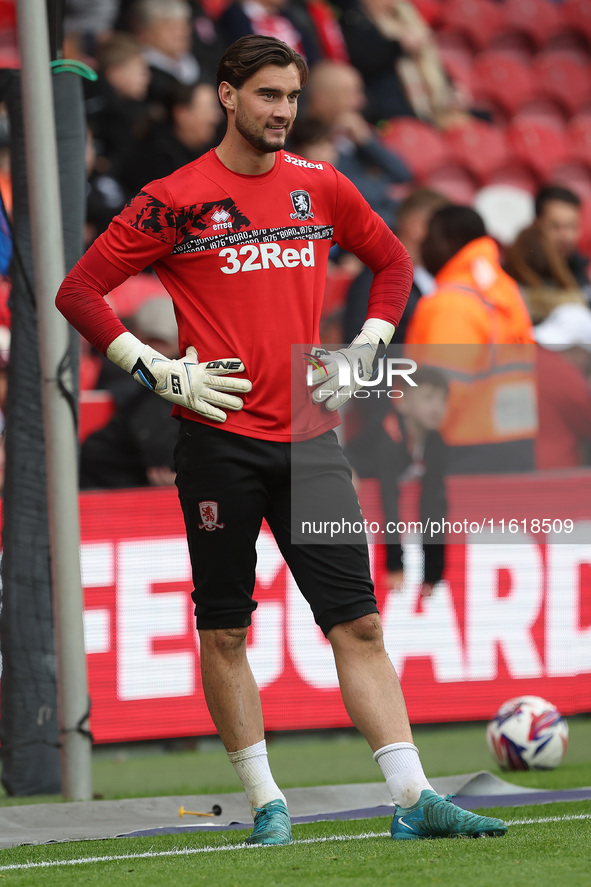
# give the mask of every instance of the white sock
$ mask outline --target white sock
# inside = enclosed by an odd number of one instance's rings
[[[286,802],[285,797],[276,784],[270,771],[265,740],[251,746],[237,751],[228,753],[228,758],[233,765],[244,788],[254,817],[254,807],[260,808],[272,800],[280,799]]]
[[[424,773],[419,755],[418,748],[411,743],[405,742],[400,742],[385,746],[377,750],[373,756],[381,768],[393,801],[395,805],[406,808],[414,805],[419,799],[421,792],[425,789],[433,790]]]

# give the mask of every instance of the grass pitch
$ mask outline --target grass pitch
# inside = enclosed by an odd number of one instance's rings
[[[389,837],[390,817],[346,822],[323,822],[294,826],[294,843],[287,847],[250,847],[241,843],[248,832],[199,833],[21,847],[0,851],[0,883],[46,887],[77,885],[170,887],[182,884],[207,884],[213,887],[303,887],[370,887],[400,883],[407,887],[456,887],[460,882],[472,887],[536,887],[551,875],[554,883],[577,887],[590,884],[591,802],[572,802],[478,811],[501,817],[510,824],[508,836],[493,839],[393,842]],[[93,766],[95,791],[106,798],[226,792],[240,789],[220,744],[208,741],[191,750],[162,752],[162,746],[97,749]],[[591,785],[591,717],[569,718],[571,740],[565,761],[556,771],[506,774],[495,768],[486,748],[483,724],[418,727],[414,732],[429,777],[488,769],[510,782],[529,787],[557,789]],[[273,768],[281,787],[377,781],[381,778],[364,741],[353,732],[271,738],[269,749]],[[0,799],[0,805],[62,799],[46,798]]]
[[[45,887],[144,885],[148,887],[166,887],[178,884],[210,884],[219,887],[250,887],[256,885],[280,885],[284,887],[323,887],[341,885],[366,887],[397,882],[412,887],[427,885],[497,887],[500,879],[510,887],[532,887],[546,881],[550,872],[554,883],[577,887],[589,884],[589,848],[591,837],[591,811],[585,802],[486,811],[504,817],[510,824],[509,834],[502,838],[393,842],[389,837],[389,818],[294,826],[294,843],[287,847],[250,847],[240,843],[246,832],[126,839],[18,848],[0,853],[0,878],[11,885]]]

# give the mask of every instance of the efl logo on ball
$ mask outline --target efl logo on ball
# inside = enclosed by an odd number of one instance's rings
[[[536,696],[522,696],[509,700],[502,705],[495,716],[488,724],[486,735],[488,746],[493,757],[503,770],[554,770],[562,761],[568,745],[568,725],[554,705],[546,700]]]

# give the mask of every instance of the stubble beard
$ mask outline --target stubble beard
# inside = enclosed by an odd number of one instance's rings
[[[284,137],[280,144],[268,141],[263,133],[257,132],[252,124],[245,115],[238,109],[235,119],[235,126],[240,135],[253,147],[257,150],[263,153],[275,153],[283,149],[287,135],[291,127],[289,123],[284,130]]]

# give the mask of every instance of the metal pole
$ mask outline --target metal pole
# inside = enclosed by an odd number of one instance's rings
[[[67,323],[55,306],[55,296],[65,273],[61,211],[46,6],[44,0],[17,0],[19,46],[22,64],[22,89],[27,173],[39,332],[44,426],[48,485],[48,501],[52,581],[62,768],[62,792],[65,798],[84,800],[92,798],[91,773],[91,740],[88,732],[88,697],[83,625],[83,607],[79,552],[79,529],[77,467],[78,460],[75,418],[59,387],[59,364],[69,347]]]

